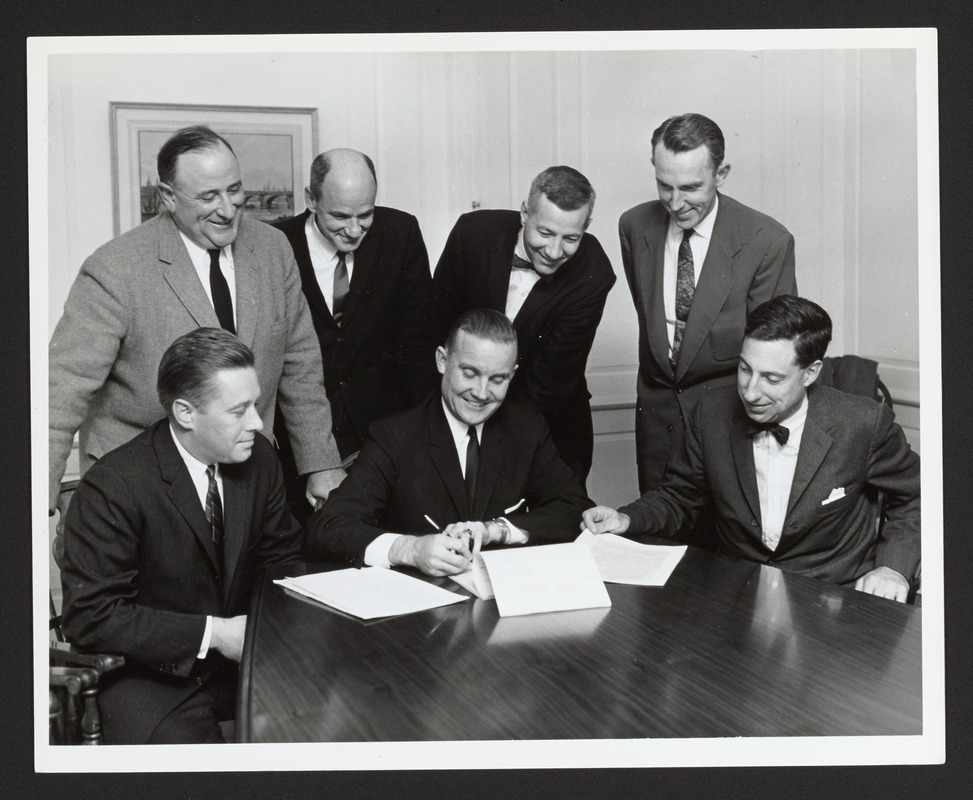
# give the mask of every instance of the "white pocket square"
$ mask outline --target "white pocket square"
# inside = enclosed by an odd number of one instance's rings
[[[845,491],[843,487],[833,488],[827,499],[823,500],[821,505],[825,505],[840,499],[845,496]]]

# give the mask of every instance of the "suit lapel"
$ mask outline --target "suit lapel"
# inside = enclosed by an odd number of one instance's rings
[[[463,478],[454,441],[446,419],[439,393],[430,398],[428,406],[429,437],[431,457],[458,515],[459,519],[465,520],[472,519],[471,512],[466,494],[466,487]]]
[[[296,262],[301,276],[304,293],[312,313],[319,317],[326,319],[336,327],[333,317],[318,283],[311,259],[305,226],[310,215],[310,211],[305,211],[303,215],[299,218],[301,227],[288,237],[294,250]]]
[[[214,544],[211,537],[210,526],[192,480],[173,441],[167,420],[159,423],[153,438],[162,478],[169,486],[167,494],[170,500],[199,542],[217,573],[221,574],[224,566],[218,562]]]
[[[668,338],[664,299],[664,259],[668,220],[667,214],[663,211],[661,217],[650,221],[643,234],[646,247],[635,270],[639,293],[643,304],[643,314],[648,330],[648,343],[652,354],[665,375],[670,373]]]
[[[710,331],[737,277],[737,269],[734,259],[742,246],[732,208],[721,196],[721,204],[718,209],[711,240],[698,280],[681,346],[677,374],[677,379],[682,377],[689,368]]]
[[[205,292],[185,245],[172,219],[167,213],[160,218],[159,249],[159,260],[164,265],[162,269],[164,278],[180,301],[200,327],[220,327],[219,321],[214,308]]]
[[[486,510],[492,497],[496,483],[502,468],[504,452],[503,441],[503,427],[498,421],[496,416],[503,412],[501,407],[495,416],[488,420],[481,430],[481,452],[480,467],[477,477],[475,492],[475,501],[472,510],[472,520],[482,520],[486,518]]]
[[[248,234],[248,227],[242,218],[238,235],[232,246],[234,263],[236,303],[236,319],[237,335],[247,346],[253,346],[257,322],[261,311],[259,304],[259,264]]]
[[[240,469],[230,466],[225,468],[221,467],[223,496],[224,534],[224,564],[225,568],[224,599],[226,601],[247,542],[247,510],[252,506],[250,495],[252,487],[239,476]]]
[[[488,255],[487,288],[487,307],[504,312],[506,307],[507,296],[509,288],[511,267],[517,239],[520,229],[519,216],[516,225],[507,230]]]
[[[799,450],[787,508],[787,517],[789,517],[800,499],[807,489],[811,481],[820,468],[833,444],[833,439],[829,432],[832,426],[831,417],[823,406],[820,396],[812,390],[809,393],[809,405]]]
[[[747,432],[747,424],[746,415],[740,410],[730,431],[731,443],[731,450],[735,463],[737,476],[754,518],[762,523],[753,452],[753,441]]]
[[[378,240],[373,237],[366,235],[360,246],[354,253],[353,269],[348,294],[345,301],[343,320],[343,327],[347,327],[361,300],[374,272],[374,265]]]

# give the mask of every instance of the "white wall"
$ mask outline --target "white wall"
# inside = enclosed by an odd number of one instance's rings
[[[599,193],[591,231],[602,241],[619,275],[589,362],[597,438],[592,495],[609,503],[634,497],[634,449],[631,442],[637,348],[636,318],[623,276],[616,229],[618,216],[628,207],[655,196],[648,145],[652,129],[668,115],[696,110],[714,118],[724,130],[732,171],[724,187],[726,193],[777,218],[795,234],[799,290],[828,309],[836,323],[831,355],[854,352],[877,359],[914,444],[918,448],[918,351],[915,56],[912,50],[727,51],[191,54],[51,56],[49,62],[49,330],[53,330],[71,282],[84,257],[112,236],[112,197],[108,102],[130,102],[317,107],[320,151],[338,145],[358,148],[374,156],[379,174],[379,202],[408,210],[418,216],[434,265],[456,215],[473,207],[516,207],[524,197],[531,177],[546,166],[565,162],[585,172]]]

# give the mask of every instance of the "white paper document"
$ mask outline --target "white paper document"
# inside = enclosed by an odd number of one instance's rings
[[[352,568],[277,580],[274,583],[361,619],[370,619],[411,613],[467,600],[466,596],[449,591],[416,578],[391,570],[378,567],[366,567],[361,569]]]
[[[604,582],[649,586],[663,586],[686,552],[686,546],[656,545],[641,544],[613,534],[593,534],[586,528],[574,542],[583,545],[592,553]]]
[[[451,576],[454,580],[484,599],[495,595],[500,617],[564,610],[610,607],[611,602],[594,560],[589,550],[574,543],[557,544],[487,551],[479,554],[473,569],[459,576]]]

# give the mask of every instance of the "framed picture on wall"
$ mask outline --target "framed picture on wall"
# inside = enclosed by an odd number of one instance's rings
[[[303,190],[317,145],[317,110],[312,108],[224,106],[112,102],[110,106],[113,188],[114,232],[116,236],[140,224],[158,213],[160,206],[156,160],[159,149],[169,136],[178,129],[195,124],[206,124],[229,142],[239,160],[246,197],[245,212],[250,217],[269,222],[292,216],[302,207]]]

